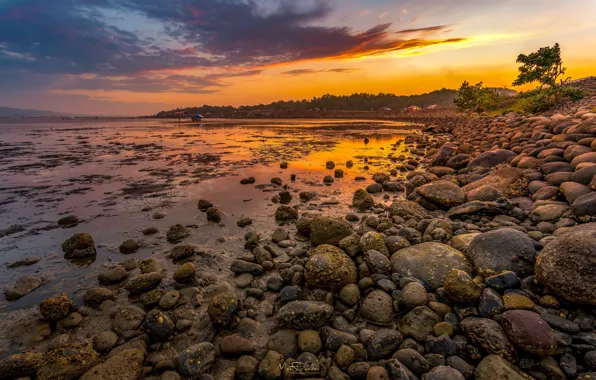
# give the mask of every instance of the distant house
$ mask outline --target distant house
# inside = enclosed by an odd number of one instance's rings
[[[438,105],[434,104],[432,105],[430,105],[425,108],[430,110],[434,109],[437,109],[438,107]]]
[[[506,88],[490,87],[488,89],[493,91],[499,96],[508,97],[512,97],[517,95],[518,93],[517,91],[510,89]]]
[[[384,111],[392,111],[392,109],[388,107],[383,107],[379,110]]]
[[[410,106],[406,109],[409,111],[417,111],[421,110],[421,108],[417,106],[413,105],[414,106]]]

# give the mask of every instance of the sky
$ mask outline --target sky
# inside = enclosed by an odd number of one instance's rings
[[[560,43],[568,77],[579,78],[596,74],[596,0],[167,0],[0,0],[0,106],[50,110],[69,113],[97,115],[149,115],[165,109],[190,106],[255,104],[333,94],[350,94],[355,92],[417,94],[443,88],[456,88],[465,80],[472,82],[483,81],[487,86],[510,87],[517,74],[516,56]]]

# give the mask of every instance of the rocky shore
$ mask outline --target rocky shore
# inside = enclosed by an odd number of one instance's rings
[[[292,162],[279,164],[287,178],[273,178],[276,230],[259,232],[248,218],[231,220],[207,199],[197,200],[197,214],[213,223],[232,222],[245,229],[244,252],[229,263],[229,282],[211,281],[201,270],[210,256],[184,240],[190,235],[187,226],[173,225],[166,234],[171,253],[140,261],[125,258],[139,248],[134,238],[121,244],[122,261],[105,266],[97,276],[97,286],[86,290],[81,300],[62,292],[39,303],[39,318],[14,326],[9,337],[18,352],[0,361],[0,379],[163,379],[263,379],[446,380],[475,379],[587,379],[596,377],[596,110],[595,81],[581,83],[592,92],[587,98],[548,115],[509,115],[458,120],[449,125],[428,126],[426,134],[410,136],[404,140],[411,157],[388,155],[392,169],[371,171],[369,184],[353,194],[352,211],[340,219],[325,214],[312,201],[318,194],[299,190],[292,181]],[[61,245],[66,260],[85,260],[97,255],[93,232],[75,234]],[[43,285],[37,276],[22,276],[6,294],[7,299],[17,299]],[[327,185],[344,176],[343,170],[328,162]],[[35,258],[25,258],[14,266],[35,264]],[[255,178],[244,178],[240,183],[254,187]],[[174,271],[165,270],[165,261],[177,264]],[[384,203],[371,195],[383,194]],[[75,216],[62,223],[76,223]]]

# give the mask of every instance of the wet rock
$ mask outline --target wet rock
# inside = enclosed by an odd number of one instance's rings
[[[363,319],[381,325],[387,325],[391,323],[393,319],[393,300],[389,294],[381,290],[374,290],[366,296],[363,301],[360,310],[360,314]]]
[[[425,288],[420,282],[412,281],[405,285],[402,289],[401,295],[399,300],[402,305],[409,309],[417,307],[426,305],[428,300],[428,296],[427,292]]]
[[[387,255],[385,255],[380,252],[373,250],[368,250],[365,255],[365,260],[368,266],[372,273],[390,274],[392,268],[391,263]]]
[[[168,242],[173,243],[171,244],[177,243],[189,236],[190,236],[190,231],[185,227],[179,224],[171,226],[167,233],[166,237]]]
[[[396,351],[403,340],[402,336],[399,331],[388,329],[381,329],[376,331],[370,340],[367,345],[368,360],[378,360],[386,358]]]
[[[323,244],[313,250],[305,267],[305,279],[309,287],[323,289],[331,291],[337,291],[346,285],[356,283],[357,279],[356,268],[353,261],[340,249],[331,245]]]
[[[203,342],[192,346],[181,352],[176,356],[175,360],[176,368],[181,375],[185,378],[192,379],[200,379],[202,374],[206,372],[211,368],[215,361],[215,347],[210,342]]]
[[[365,253],[371,250],[379,252],[388,257],[389,257],[389,252],[387,247],[383,238],[379,233],[374,231],[370,231],[362,235],[359,242],[360,249]]]
[[[362,189],[357,189],[353,195],[352,204],[357,210],[363,211],[374,207],[374,200],[372,196],[366,191]]]
[[[207,220],[211,222],[218,223],[220,222],[222,218],[222,214],[218,209],[214,207],[211,207],[206,210],[207,218]]]
[[[43,357],[42,353],[36,352],[27,352],[25,353],[19,353],[9,356],[0,362],[0,380],[9,380],[24,377],[29,377],[34,378],[38,367]]]
[[[408,368],[414,374],[419,377],[430,370],[430,365],[428,361],[416,350],[411,348],[399,349],[393,356],[393,359],[396,359]]]
[[[506,334],[512,342],[524,350],[533,354],[540,356],[547,356],[552,355],[556,352],[557,344],[556,339],[553,331],[547,323],[537,314],[533,312],[524,310],[512,310],[503,313],[501,323]]]
[[[496,149],[498,150],[488,151],[480,154],[473,159],[468,163],[467,168],[474,168],[479,167],[492,168],[497,166],[497,165],[511,161],[517,155],[511,151],[503,149]]]
[[[173,279],[177,282],[183,284],[190,283],[195,279],[196,275],[196,270],[195,266],[192,262],[188,262],[178,267],[175,271],[173,275]]]
[[[41,258],[39,257],[25,257],[25,258],[12,262],[5,264],[9,268],[15,268],[23,266],[29,266],[35,264],[41,260]]]
[[[582,195],[575,199],[572,208],[573,215],[579,220],[585,222],[592,221],[596,221],[596,192],[592,192],[587,194]]]
[[[258,376],[264,380],[274,380],[281,379],[282,373],[282,366],[284,363],[284,356],[274,351],[269,350],[264,358],[259,365],[257,372]]]
[[[117,265],[112,265],[105,267],[101,269],[98,275],[98,280],[100,284],[105,285],[110,285],[119,283],[128,277],[128,273],[126,269],[120,264],[115,264]]]
[[[42,282],[41,278],[34,276],[27,275],[23,275],[17,279],[15,283],[12,288],[4,291],[4,293],[8,301],[16,300],[28,294],[41,286]]]
[[[280,308],[275,316],[280,327],[291,328],[299,330],[314,329],[318,329],[327,325],[333,315],[333,307],[323,302],[309,301],[292,301]]]
[[[385,364],[387,369],[389,373],[390,379],[409,380],[417,380],[417,377],[404,365],[400,361],[396,359],[388,359]]]
[[[420,203],[424,206],[430,206],[435,209],[448,209],[459,205],[465,203],[466,199],[466,193],[458,186],[452,182],[448,181],[439,180],[424,185],[417,188],[416,193],[420,195],[423,199]]]
[[[74,304],[66,293],[62,293],[45,299],[45,300],[40,303],[39,308],[40,312],[45,319],[49,321],[55,322],[67,316],[72,311],[76,308]]]
[[[400,327],[400,331],[406,336],[411,336],[420,341],[424,341],[428,335],[433,335],[433,327],[441,321],[440,317],[426,306],[420,306],[415,308],[404,316],[401,320],[399,325]]]
[[[237,363],[236,370],[236,374],[239,380],[250,380],[254,379],[259,361],[253,357],[245,355],[240,357]]]
[[[119,249],[120,253],[125,254],[131,254],[135,252],[139,249],[139,245],[137,241],[133,239],[129,239],[125,241],[119,246]]]
[[[440,243],[432,242],[428,242],[399,250],[391,256],[393,271],[401,276],[409,276],[414,277],[423,281],[433,289],[436,289],[442,286],[448,272],[452,269],[459,269],[471,274],[471,267],[467,259],[462,253],[447,245]]]
[[[62,244],[62,248],[65,254],[65,259],[75,259],[82,258],[95,257],[96,255],[95,243],[93,239],[90,234],[84,233],[79,233],[74,235],[68,239]]]
[[[96,350],[101,353],[106,353],[112,350],[116,345],[119,338],[117,334],[111,330],[107,330],[102,332],[96,336],[94,345]]]
[[[280,205],[277,209],[275,213],[275,219],[278,221],[282,221],[297,220],[298,218],[298,212],[295,208],[285,205]]]
[[[497,379],[520,380],[529,380],[530,377],[501,357],[497,355],[489,355],[482,360],[477,367],[474,374],[476,380],[492,380]]]
[[[328,185],[329,185],[335,181],[334,178],[329,175],[328,175],[324,177],[323,182]]]
[[[132,306],[126,306],[121,309],[115,314],[112,326],[112,330],[120,335],[124,334],[125,332],[138,329],[141,325],[145,317],[145,312],[139,308]]]
[[[503,297],[504,306],[506,310],[519,309],[525,309],[530,310],[534,308],[535,304],[532,300],[520,294],[514,293],[506,293]]]
[[[83,298],[85,306],[95,308],[99,308],[102,303],[107,300],[113,300],[115,299],[114,295],[112,291],[106,288],[100,287],[95,287],[86,291]]]
[[[77,216],[73,215],[69,215],[64,217],[63,217],[58,220],[58,225],[64,228],[70,228],[75,226],[79,224],[79,219]]]
[[[174,308],[178,303],[181,297],[180,293],[176,290],[171,290],[162,295],[162,296],[158,302],[159,307],[162,309],[166,310]]]
[[[475,282],[472,279],[466,271],[455,269],[449,272],[446,277],[443,286],[445,291],[445,295],[452,300],[458,303],[465,304],[473,304],[479,299],[482,293],[482,287]]]
[[[174,324],[170,318],[165,314],[158,310],[151,310],[146,316],[145,320],[142,325],[143,329],[147,332],[148,335],[158,340],[164,341],[172,335],[174,331]]]
[[[484,185],[471,190],[467,193],[467,197],[468,201],[496,201],[504,196],[499,190],[492,186],[488,185]]]
[[[142,351],[134,349],[130,349],[110,358],[105,362],[94,367],[84,374],[81,378],[81,380],[123,380],[136,379],[140,377],[143,369],[143,363],[145,355]]]
[[[417,203],[411,201],[405,200],[397,200],[392,203],[389,209],[390,214],[393,216],[397,216],[401,217],[405,219],[414,218],[418,220],[424,219],[428,215],[425,209]]]
[[[283,182],[280,177],[272,177],[270,181],[271,183],[277,186],[282,186]]]
[[[596,277],[593,272],[596,265],[596,229],[591,228],[567,233],[551,242],[540,252],[536,261],[535,269],[538,280],[550,288],[556,294],[567,301],[596,305]]]
[[[380,193],[383,191],[383,187],[381,184],[375,183],[374,184],[368,185],[365,189],[367,193],[371,194],[375,194]]]
[[[159,232],[159,230],[155,227],[149,227],[145,229],[144,228],[143,233],[142,231],[143,235],[153,235]]]
[[[481,346],[491,354],[500,355],[513,363],[517,357],[515,349],[507,337],[499,323],[491,319],[468,317],[461,321],[460,326],[466,335],[475,343]]]
[[[479,180],[470,183],[462,188],[468,193],[473,190],[486,185],[492,186],[500,192],[506,197],[511,198],[509,197],[523,196],[527,192],[528,178],[521,169],[509,167],[503,167],[493,171],[487,176]]]
[[[358,343],[358,339],[355,335],[339,330],[329,327],[324,327],[321,332],[323,339],[325,348],[332,351],[338,351],[342,345],[350,346]]]
[[[253,222],[251,218],[242,218],[237,221],[237,226],[243,228],[248,226],[252,224]]]
[[[434,367],[431,371],[423,375],[422,378],[424,380],[465,380],[464,376],[457,370],[450,367],[441,365],[441,366]]]
[[[310,240],[313,245],[319,245],[323,244],[338,245],[340,240],[351,235],[353,231],[349,223],[343,219],[321,216],[316,216],[310,220]]]
[[[37,379],[42,380],[73,380],[81,378],[85,373],[96,365],[100,363],[100,358],[98,353],[94,350],[90,344],[82,344],[76,343],[74,344],[67,344],[48,351],[44,354],[37,373]]]
[[[238,304],[238,299],[234,293],[230,292],[224,292],[216,295],[212,298],[209,304],[208,311],[209,315],[214,323],[221,325],[227,325],[230,321],[232,317],[236,312]]]
[[[251,176],[252,177],[245,178],[240,181],[240,183],[244,185],[249,184],[253,184],[257,181],[256,180],[255,178]]]
[[[486,288],[482,290],[482,294],[479,301],[478,309],[480,316],[487,318],[491,318],[497,314],[503,313],[504,307],[504,303],[502,297],[494,289]]]
[[[219,346],[220,351],[224,354],[235,355],[251,353],[255,350],[254,345],[252,341],[239,335],[233,334],[234,335],[229,335],[223,338],[222,339]]]
[[[267,348],[280,353],[286,357],[294,357],[297,355],[298,351],[297,334],[295,330],[287,329],[281,329],[274,333],[269,339],[267,344]]]
[[[304,352],[308,352],[316,355],[320,352],[323,346],[320,336],[318,332],[313,330],[305,330],[298,333],[297,339],[297,343],[300,350]]]
[[[533,267],[536,255],[536,251],[533,240],[527,235],[519,231],[509,228],[503,228],[480,234],[473,239],[468,248],[466,255],[470,260],[479,274],[486,275],[496,274],[505,271],[512,271],[521,276],[527,276],[533,272]]]
[[[163,268],[161,264],[157,259],[153,258],[149,258],[149,259],[142,260],[139,264],[139,268],[143,274],[155,272],[162,272]]]
[[[264,269],[261,265],[254,263],[249,262],[242,260],[234,260],[231,265],[230,270],[236,274],[249,273],[256,276],[262,275],[264,273]]]
[[[171,251],[170,255],[173,261],[180,261],[190,257],[194,255],[195,253],[195,247],[192,245],[187,244],[183,245],[178,245],[174,247]]]
[[[125,288],[127,290],[132,294],[138,294],[143,293],[156,288],[161,282],[163,278],[163,274],[160,272],[150,272],[152,273],[140,274],[132,278],[126,283]]]
[[[209,208],[215,206],[209,201],[204,199],[200,199],[198,202],[198,209],[203,212],[206,212]]]

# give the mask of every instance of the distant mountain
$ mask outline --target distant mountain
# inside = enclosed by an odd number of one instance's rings
[[[72,114],[62,113],[43,110],[23,109],[17,108],[1,107],[0,105],[0,117],[35,117],[50,117],[69,116],[73,116]]]

